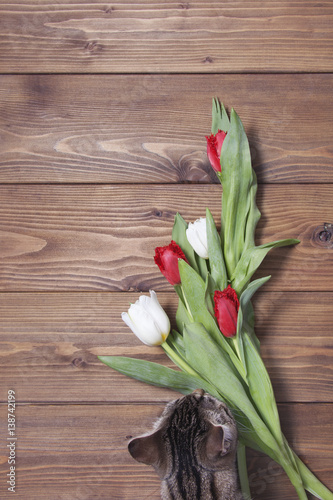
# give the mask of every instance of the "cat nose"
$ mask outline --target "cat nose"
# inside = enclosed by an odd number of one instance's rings
[[[203,396],[205,392],[203,389],[197,389],[193,391],[192,394],[194,395]]]

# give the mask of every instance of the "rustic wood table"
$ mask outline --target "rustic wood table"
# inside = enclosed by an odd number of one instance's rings
[[[296,452],[329,488],[333,488],[332,348],[333,344],[333,188],[333,99],[333,1],[224,1],[158,2],[126,0],[109,4],[83,0],[1,1],[0,107],[0,357],[1,367],[0,498],[26,500],[159,499],[159,480],[152,468],[136,463],[127,452],[128,438],[149,429],[167,401],[178,397],[177,393],[149,386],[124,377],[99,362],[96,355],[126,355],[170,364],[159,348],[148,348],[138,341],[119,317],[141,293],[156,290],[165,309],[173,317],[176,309],[176,296],[153,262],[154,247],[168,244],[176,211],[190,222],[203,215],[208,205],[219,225],[220,188],[206,157],[205,137],[210,131],[212,97],[218,96],[229,110],[234,107],[243,121],[250,142],[254,166],[259,180],[258,203],[263,215],[257,231],[257,243],[288,237],[300,238],[298,247],[273,250],[261,267],[260,275],[273,275],[255,300],[256,322],[264,359],[273,382],[284,431]],[[291,500],[297,497],[285,474],[265,456],[248,451],[248,464],[254,500]],[[7,391],[15,391],[15,497],[8,489],[10,448]]]

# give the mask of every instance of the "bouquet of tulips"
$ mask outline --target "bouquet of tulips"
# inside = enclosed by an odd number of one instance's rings
[[[171,330],[169,318],[160,305],[155,292],[150,290],[150,296],[142,296],[121,316],[137,337],[147,345],[160,345],[178,368],[174,369],[143,360],[113,356],[99,356],[102,362],[124,374],[144,382],[163,387],[171,388],[184,394],[200,388],[223,401],[232,409],[238,425],[239,433],[238,464],[242,490],[245,498],[251,498],[248,481],[245,452],[246,446],[265,453],[283,467],[295,488],[300,499],[307,499],[306,489],[321,500],[333,500],[333,495],[310,471],[291,449],[282,432],[276,403],[270,379],[260,355],[259,341],[254,331],[254,315],[251,300],[254,294],[271,276],[250,280],[270,249],[298,243],[295,239],[280,240],[255,246],[255,229],[260,216],[256,203],[257,180],[252,168],[249,145],[242,123],[233,109],[229,118],[224,106],[214,99],[213,103],[211,135],[206,138],[208,158],[222,185],[221,232],[217,231],[211,212],[206,209],[206,217],[189,224],[178,214],[176,215],[170,245],[155,249],[155,263],[178,294],[179,302],[175,320],[177,328]]]

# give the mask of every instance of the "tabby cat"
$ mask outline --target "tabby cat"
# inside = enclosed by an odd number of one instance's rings
[[[152,432],[133,439],[129,442],[128,449],[133,458],[140,462],[153,466],[162,480],[161,493],[162,500],[245,500],[239,488],[236,463],[237,435],[237,430],[234,418],[226,405],[199,389],[188,395],[169,403],[156,423]]]

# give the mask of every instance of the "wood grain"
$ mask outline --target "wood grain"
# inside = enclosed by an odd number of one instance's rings
[[[144,292],[154,288],[169,316],[174,319],[177,303],[175,294],[153,262],[154,247],[169,243],[175,213],[179,211],[189,222],[203,215],[209,205],[219,226],[221,189],[207,159],[205,138],[211,127],[211,98],[216,96],[239,113],[249,139],[253,164],[259,183],[258,203],[263,215],[256,233],[258,243],[286,237],[300,238],[299,246],[274,250],[266,259],[256,277],[271,274],[272,278],[255,297],[256,330],[261,342],[261,352],[273,383],[283,429],[293,448],[324,483],[333,490],[332,444],[333,235],[325,231],[325,223],[332,224],[333,142],[333,3],[277,0],[162,2],[130,0],[106,4],[86,0],[0,1],[0,437],[0,499],[9,500],[13,495],[7,491],[7,390],[13,387],[17,398],[17,500],[159,500],[160,481],[153,470],[132,460],[126,449],[130,437],[147,431],[166,403],[180,394],[131,380],[100,363],[96,355],[125,355],[172,365],[160,348],[149,348],[138,341],[121,319],[121,313]],[[255,500],[294,500],[296,494],[285,474],[269,458],[248,450],[248,462],[252,494]]]
[[[175,396],[173,392],[140,383],[119,374],[98,361],[97,355],[121,355],[145,359],[175,368],[160,348],[149,348],[138,341],[121,319],[121,312],[126,310],[139,297],[138,293],[85,293],[6,293],[0,294],[0,353],[0,377],[4,388],[13,387],[20,396],[20,402],[49,402],[112,401],[125,402],[166,401]],[[277,400],[281,402],[332,402],[332,384],[333,380],[332,359],[333,337],[332,333],[333,315],[332,305],[333,293],[263,292],[254,300],[257,322],[257,333],[261,341],[261,352],[272,380]],[[177,306],[177,299],[175,293],[159,293],[159,300],[173,322]]]
[[[17,409],[18,427],[17,491],[15,498],[31,500],[44,499],[52,500],[67,499],[90,500],[91,498],[128,500],[159,499],[160,480],[152,468],[135,462],[127,452],[127,443],[131,436],[138,435],[150,429],[153,422],[163,409],[163,405],[128,405],[19,405]],[[286,436],[292,447],[328,487],[332,487],[332,420],[331,405],[320,404],[308,405],[281,405],[279,409]],[[250,479],[253,493],[258,500],[269,500],[277,498],[276,493],[285,500],[294,500],[295,493],[284,472],[268,458],[249,450],[248,457]],[[5,491],[5,480],[9,465],[3,459],[0,468],[0,493],[2,499],[9,499],[11,494]],[[1,416],[0,423],[1,436],[6,433],[4,414],[7,408],[0,405]]]
[[[175,214],[178,210],[188,222],[205,215],[205,207],[209,206],[219,226],[221,186],[169,185],[167,189],[163,186],[93,186],[62,186],[10,185],[0,187],[1,208],[0,213],[1,250],[0,287],[2,291],[57,290],[104,290],[113,291],[136,290],[171,290],[170,286],[153,262],[154,247],[169,244]],[[292,248],[285,248],[273,250],[263,263],[259,275],[272,275],[266,290],[285,290],[332,291],[332,276],[333,240],[320,240],[333,198],[331,186],[294,186],[268,185],[259,190],[258,203],[263,215],[257,231],[257,243],[272,241],[282,238],[299,238],[302,243]]]
[[[249,138],[254,168],[260,183],[333,183],[333,157],[332,153],[333,131],[333,101],[332,97],[333,75],[264,75],[4,75],[0,77],[0,136],[2,144],[0,155],[0,182],[5,183],[164,183],[194,182],[207,183],[218,182],[207,159],[205,135],[211,130],[211,96],[219,96],[229,109],[233,106],[240,115]]]
[[[68,73],[140,73],[155,72],[191,73],[270,72],[327,72],[332,70],[332,30],[333,8],[330,2],[310,3],[305,0],[296,2],[276,1],[219,2],[199,1],[173,3],[130,0],[108,4],[60,0],[55,3],[26,1],[1,4],[2,27],[1,32],[1,73]]]

